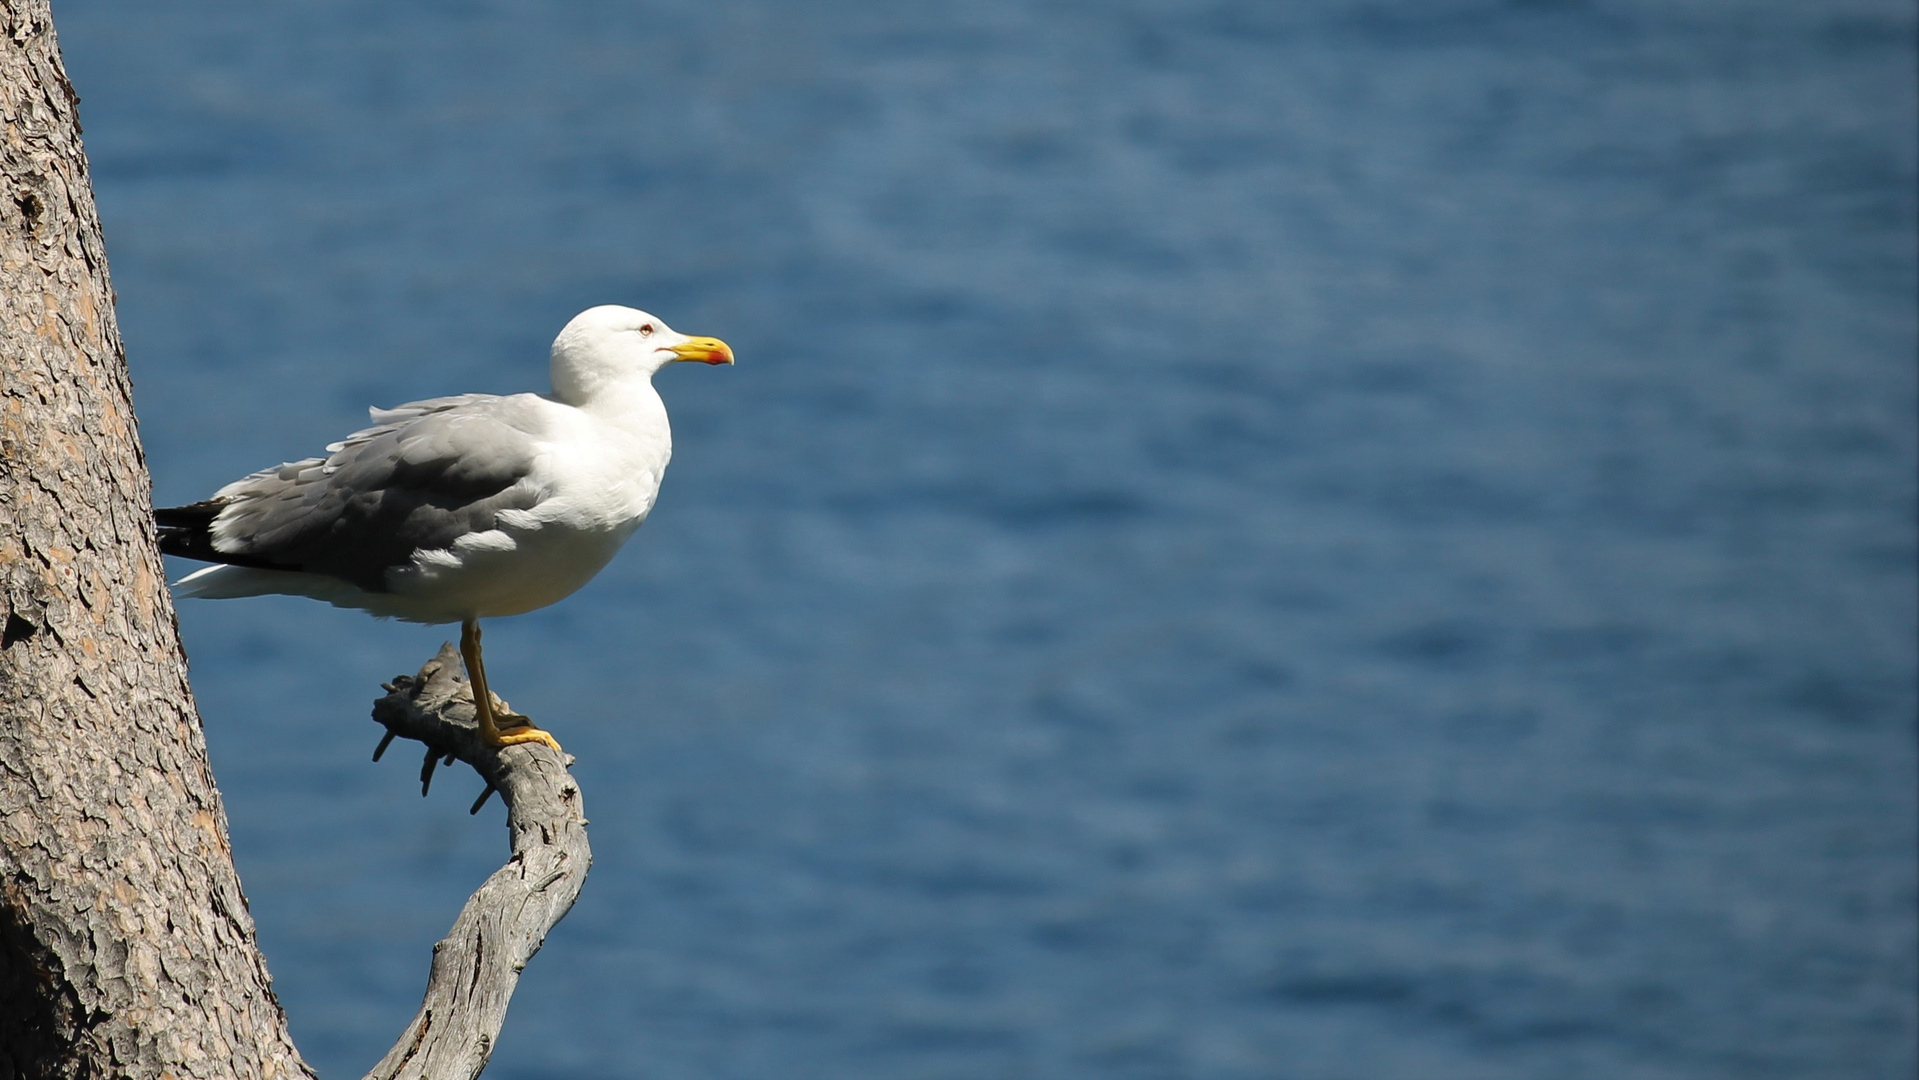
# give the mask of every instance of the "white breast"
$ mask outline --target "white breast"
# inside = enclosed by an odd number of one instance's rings
[[[659,396],[647,385],[618,411],[597,407],[589,411],[553,402],[549,433],[535,467],[524,482],[541,495],[531,509],[502,511],[494,530],[464,536],[449,550],[419,553],[412,566],[392,576],[392,590],[410,606],[435,613],[434,621],[518,614],[552,604],[577,590],[602,569],[652,510],[671,451],[670,431]]]

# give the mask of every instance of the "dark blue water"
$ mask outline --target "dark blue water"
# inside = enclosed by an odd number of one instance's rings
[[[1915,487],[1916,13],[1909,2],[1127,2],[152,3],[63,0],[55,13],[79,93],[158,499],[186,502],[249,469],[310,453],[385,404],[458,391],[540,389],[551,334],[587,304],[631,302],[737,347],[738,369],[665,372],[679,450],[657,514],[613,567],[564,605],[488,627],[494,681],[577,752],[599,859],[582,901],[525,975],[490,1076],[602,1078],[1901,1078],[1916,1068]],[[377,681],[423,662],[445,635],[285,598],[185,606],[181,620],[255,918],[298,1039],[327,1075],[358,1075],[416,1007],[432,943],[505,849],[498,805],[467,818],[475,780],[451,774],[422,802],[410,758],[369,765]]]

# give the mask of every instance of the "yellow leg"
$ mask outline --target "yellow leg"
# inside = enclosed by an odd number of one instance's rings
[[[481,738],[485,744],[495,748],[522,743],[539,742],[561,753],[561,747],[551,734],[537,727],[524,717],[517,717],[522,722],[509,731],[502,732],[497,724],[493,696],[487,683],[481,652],[481,634],[477,619],[463,621],[461,649],[473,695]]]

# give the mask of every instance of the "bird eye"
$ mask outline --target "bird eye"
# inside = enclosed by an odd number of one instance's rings
[[[643,336],[649,336],[655,331],[653,326],[651,323],[642,325],[639,329],[639,333]]]

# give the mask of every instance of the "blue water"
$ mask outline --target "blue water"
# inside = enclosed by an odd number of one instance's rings
[[[735,345],[739,367],[665,372],[679,449],[658,512],[615,564],[570,601],[487,629],[494,682],[577,753],[598,861],[581,902],[526,973],[490,1076],[596,1078],[1899,1078],[1919,1067],[1915,532],[1919,144],[1913,5],[1877,0],[1015,2],[156,3],[61,0],[55,13],[82,109],[157,499],[191,501],[246,470],[313,452],[383,404],[459,391],[541,389],[547,341],[578,308],[627,301]],[[445,635],[285,598],[183,606],[181,621],[255,919],[300,1045],[327,1076],[358,1076],[416,1007],[432,943],[505,849],[498,804],[469,819],[475,779],[449,772],[420,800],[411,755],[370,765],[376,683],[423,662]]]

